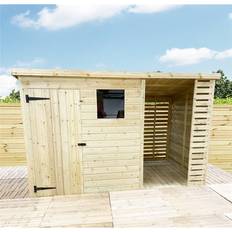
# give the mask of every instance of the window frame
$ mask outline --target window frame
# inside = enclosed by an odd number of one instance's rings
[[[126,90],[123,88],[99,88],[97,89],[96,90],[96,109],[97,107],[96,112],[97,110],[96,115],[97,119],[98,119],[102,120],[100,119],[113,120],[124,120],[126,117],[126,111],[125,113],[126,105]],[[113,118],[102,117],[98,117],[98,91],[108,91],[106,90],[115,91],[123,91],[123,109],[124,113],[123,117],[118,117],[120,118],[114,117],[116,118],[111,117]]]

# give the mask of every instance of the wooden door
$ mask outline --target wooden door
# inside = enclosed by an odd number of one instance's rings
[[[79,139],[79,133],[80,129],[79,122],[79,91],[77,90],[35,89],[27,89],[24,92],[30,102],[26,102],[26,97],[24,104],[25,109],[24,114],[26,113],[24,124],[27,124],[27,140],[29,175],[29,186],[31,194],[32,192],[32,187],[36,196],[47,196],[59,194],[72,194],[81,192],[81,156],[80,147],[77,146]]]
[[[26,124],[30,124],[30,135],[29,142],[31,147],[30,160],[29,158],[28,163],[31,173],[31,177],[29,187],[31,192],[33,187],[34,192],[36,196],[47,196],[56,194],[56,185],[55,162],[53,140],[52,133],[53,129],[50,94],[48,89],[28,89],[26,91],[25,98],[26,102],[24,103],[26,108],[28,108],[27,113],[27,118],[28,120],[23,123]],[[36,100],[32,98],[47,98],[49,99],[44,99]]]
[[[80,119],[80,103],[79,90],[58,90],[57,94],[59,105],[59,112],[58,117],[56,120],[56,124],[55,128],[58,128],[60,125],[60,134],[55,133],[58,137],[57,139],[56,137],[57,145],[62,144],[59,148],[62,155],[62,163],[59,165],[62,166],[63,180],[63,194],[74,194],[82,192],[81,169],[81,147],[77,146],[80,141],[80,130],[81,126]]]

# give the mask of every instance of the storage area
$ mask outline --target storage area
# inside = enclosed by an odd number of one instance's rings
[[[144,140],[144,184],[155,184],[159,185],[174,184],[189,184],[193,183],[204,182],[205,170],[205,166],[207,162],[207,157],[206,153],[208,144],[207,144],[211,104],[212,87],[210,85],[210,81],[157,79],[153,80],[146,80],[145,99]]]

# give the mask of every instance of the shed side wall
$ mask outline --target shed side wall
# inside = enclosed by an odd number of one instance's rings
[[[191,135],[189,157],[188,184],[201,184],[205,183],[206,173],[207,169],[208,155],[208,150],[210,135],[210,130],[211,118],[213,106],[213,102],[215,81],[213,80],[195,80],[194,95],[193,107],[192,116]]]
[[[182,167],[183,167],[187,174],[188,165],[189,153],[191,122],[192,109],[193,95],[193,87],[191,87],[184,93],[180,94],[173,97],[172,102],[172,106],[171,115],[172,113],[171,121],[170,138],[169,143],[169,147],[168,158],[170,158],[178,163]]]

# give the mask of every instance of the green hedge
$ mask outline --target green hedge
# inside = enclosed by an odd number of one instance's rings
[[[214,104],[222,105],[223,104],[228,104],[232,105],[232,97],[228,98],[215,98],[214,100]]]
[[[4,99],[0,99],[0,103],[20,103],[20,100],[16,99],[12,99],[12,98],[7,97]]]
[[[232,98],[215,98],[214,100],[214,104],[231,104],[232,106]],[[21,101],[17,99],[13,99],[8,97],[7,97],[4,99],[0,99],[0,103],[18,103]]]

